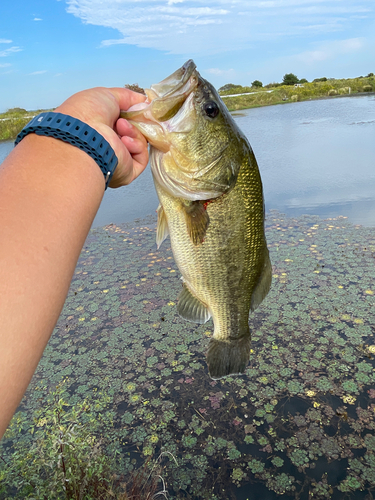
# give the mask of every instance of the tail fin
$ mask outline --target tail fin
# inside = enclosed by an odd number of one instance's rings
[[[236,340],[222,341],[212,338],[211,338],[207,354],[207,361],[211,378],[218,379],[231,374],[242,374],[245,370],[250,357],[250,350],[251,338],[250,335]]]

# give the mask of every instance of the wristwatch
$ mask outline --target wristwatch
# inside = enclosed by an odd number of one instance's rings
[[[76,118],[61,113],[49,112],[43,112],[32,119],[22,130],[17,136],[15,146],[27,135],[34,132],[38,135],[56,138],[75,146],[89,154],[96,162],[103,173],[105,180],[105,188],[106,190],[118,163],[118,160],[113,149],[105,138],[94,129],[85,123]]]

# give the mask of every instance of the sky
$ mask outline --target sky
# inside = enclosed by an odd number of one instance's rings
[[[264,84],[282,81],[284,74],[293,73],[310,81],[317,77],[348,78],[375,72],[375,0],[365,0],[118,0],[2,0],[0,7],[0,113],[14,106],[32,110],[56,107],[74,92],[96,86],[121,86],[134,83],[146,88],[168,76],[190,58],[194,59],[200,74],[218,88],[227,83],[250,85],[253,80],[260,80]]]

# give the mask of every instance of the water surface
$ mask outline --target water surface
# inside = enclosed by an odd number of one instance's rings
[[[160,471],[171,499],[218,500],[276,500],[281,497],[296,499],[367,500],[373,498],[375,481],[375,354],[374,327],[375,239],[372,228],[352,224],[374,225],[374,97],[368,97],[310,102],[248,110],[235,118],[250,138],[262,171],[267,206],[266,235],[273,267],[273,281],[269,296],[248,320],[252,334],[251,358],[245,374],[213,382],[208,375],[205,355],[212,330],[212,321],[200,326],[182,320],[177,313],[177,299],[182,284],[174,261],[169,238],[156,250],[154,217],[135,223],[134,218],[152,214],[157,203],[149,170],[128,188],[107,191],[95,224],[102,225],[120,218],[119,223],[92,230],[83,248],[62,313],[14,422],[23,418],[23,434],[17,432],[21,450],[28,450],[28,442],[22,449],[22,440],[32,440],[46,432],[42,423],[31,437],[35,407],[42,413],[48,395],[60,383],[71,406],[85,398],[94,405],[105,397],[106,413],[97,413],[105,454],[118,457],[118,474],[129,474],[132,469],[165,452]],[[2,452],[10,461],[12,433],[3,440]],[[48,429],[61,433],[53,424]]]
[[[340,215],[347,216],[352,222],[370,226],[375,224],[375,96],[366,96],[312,101],[244,110],[234,115],[238,124],[248,137],[257,158],[264,185],[266,209],[276,209],[291,216],[306,214],[320,215],[324,218]],[[129,222],[155,213],[158,203],[149,166],[145,173],[128,187],[114,190],[108,189],[94,222],[93,228],[110,223]],[[12,147],[12,143],[0,143],[0,163]]]

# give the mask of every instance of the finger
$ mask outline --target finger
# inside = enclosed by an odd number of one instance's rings
[[[118,119],[115,125],[116,132],[121,136],[125,136],[136,137],[136,130],[126,119],[122,118]]]
[[[136,154],[140,154],[145,150],[147,150],[147,144],[144,140],[136,139],[127,136],[123,136],[121,139],[122,142],[126,147],[131,155],[133,156]]]
[[[126,136],[129,137],[139,140],[143,143],[146,148],[147,146],[147,141],[146,139],[138,129],[138,128],[134,126],[129,122],[125,119],[121,118],[117,121],[115,129],[118,134],[122,137]]]
[[[132,177],[130,182],[137,178],[145,169],[148,163],[149,158],[148,149],[143,146],[138,140],[134,140],[132,145],[134,152],[131,153],[131,157],[133,162],[132,167]]]
[[[144,95],[124,88],[115,88],[117,87],[109,89],[116,99],[118,103],[121,110],[126,110],[135,104],[143,102],[148,98]]]
[[[119,160],[119,164],[115,171],[110,184],[111,189],[129,184],[143,172],[147,165],[148,161],[148,152],[147,145],[144,139],[142,141],[124,136],[126,137],[119,139],[120,146],[117,150],[119,153],[118,158]]]

